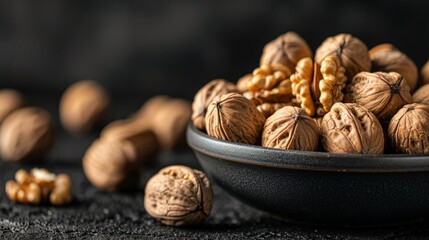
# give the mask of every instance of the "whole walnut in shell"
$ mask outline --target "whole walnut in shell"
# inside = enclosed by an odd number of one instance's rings
[[[40,161],[42,158],[48,151],[52,145],[54,138],[54,129],[52,120],[48,112],[42,109],[34,107],[25,107],[17,110],[11,113],[3,122],[0,129],[0,150],[2,158],[7,161],[18,162]]]
[[[417,154],[429,154],[429,106],[424,104],[414,103],[406,105],[397,112],[392,118],[389,124],[388,131],[388,136],[392,145],[398,153]]]
[[[208,83],[196,93],[192,106],[192,121],[195,127],[201,130],[205,130],[205,116],[208,106],[214,98],[214,97],[218,95],[223,94],[234,92],[238,92],[236,85],[232,83],[222,79],[215,79]]]
[[[428,84],[429,82],[429,59],[422,68],[420,73],[421,77],[420,81],[420,85]]]
[[[24,106],[24,98],[21,93],[15,90],[11,89],[3,89],[1,90],[0,91],[0,123],[4,122],[3,121],[11,112]]]
[[[90,80],[84,80],[73,84],[65,91],[60,101],[60,106],[59,110],[61,122],[66,130],[75,135],[81,135],[88,132],[107,115],[110,104],[110,98],[106,90],[101,85],[94,81]]]
[[[372,53],[370,49],[370,56],[372,64],[372,72],[379,72],[377,71],[386,72],[396,72],[402,75],[405,79],[410,88],[411,92],[413,92],[417,86],[418,82],[418,70],[415,64],[408,56],[397,49],[393,45],[390,47],[381,47],[387,44],[383,44],[372,48]]]
[[[298,107],[286,106],[277,111],[266,120],[262,135],[262,146],[275,148],[308,151],[313,151],[317,149],[318,143],[318,129],[314,120],[302,109]]]
[[[413,93],[412,98],[414,103],[420,103],[429,105],[429,84],[425,84],[419,88]]]
[[[321,141],[323,146],[326,151],[336,153],[352,153],[375,154],[379,154],[383,153],[384,147],[384,137],[382,127],[375,115],[360,105],[352,103],[335,103],[327,114],[323,118],[321,128],[322,128]]]
[[[370,72],[361,72],[355,76],[351,83],[346,87],[344,101],[352,103],[358,103],[372,112],[381,120],[388,120],[404,105],[412,102],[409,86],[403,77],[399,74],[395,72],[386,73],[382,72],[368,73]]]
[[[205,120],[206,122],[206,128],[208,135],[217,138],[234,142],[253,144],[257,145],[260,141],[260,138],[265,120],[266,120],[263,114],[257,110],[256,106],[252,102],[241,95],[236,93],[230,93],[228,94],[220,95],[216,96],[209,106],[207,112]]]
[[[281,35],[272,41],[266,44],[263,50],[263,53],[260,60],[260,65],[267,65],[282,64],[290,69],[294,69],[298,61],[303,58],[308,57],[312,58],[312,52],[310,48],[304,39],[294,32],[288,32]]]
[[[346,76],[348,81],[352,80],[354,76],[358,73],[362,71],[371,71],[371,61],[369,56],[367,47],[362,41],[355,37],[349,34],[339,34],[332,37],[327,38],[316,51],[315,57],[315,61],[319,64],[328,56],[333,55],[337,56],[340,62],[340,65],[344,67]]]
[[[210,183],[208,179],[203,172],[184,166],[171,166],[162,169],[148,181],[146,185],[144,203],[147,213],[154,218],[164,224],[174,226],[179,226],[199,223],[211,214],[212,202],[212,191]]]

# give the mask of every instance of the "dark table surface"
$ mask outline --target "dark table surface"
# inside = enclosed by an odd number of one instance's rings
[[[97,136],[97,131],[83,138],[72,137],[64,132],[58,127],[56,142],[45,163],[34,165],[15,165],[0,161],[0,239],[34,239],[89,238],[104,239],[108,238],[119,239],[305,239],[429,239],[429,220],[421,220],[401,225],[377,227],[345,227],[306,225],[291,223],[251,207],[230,196],[214,183],[213,187],[214,195],[212,212],[209,218],[200,224],[181,228],[165,226],[151,218],[145,211],[143,203],[145,181],[162,167],[174,164],[182,164],[193,167],[199,168],[196,158],[189,148],[168,152],[163,152],[154,160],[152,165],[146,166],[142,169],[143,174],[138,189],[132,192],[108,193],[99,191],[90,185],[82,171],[81,160],[86,149]],[[45,167],[55,173],[63,172],[69,174],[73,181],[74,200],[71,205],[62,207],[42,206],[32,206],[13,203],[6,198],[4,191],[4,186],[6,181],[13,178],[16,171],[20,168],[30,169],[33,167]],[[38,97],[31,100],[34,104],[48,109],[54,117],[58,115],[52,100]],[[129,109],[117,108],[122,110],[117,112],[116,117],[123,117],[129,114]],[[128,104],[129,108],[137,109],[137,105]],[[124,104],[118,101],[118,105]]]

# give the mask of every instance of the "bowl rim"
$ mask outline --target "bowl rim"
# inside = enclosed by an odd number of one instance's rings
[[[237,143],[214,138],[199,130],[190,122],[187,127],[187,131],[186,136],[188,145],[196,152],[221,160],[249,165],[300,170],[335,172],[360,172],[373,173],[384,172],[388,173],[397,172],[429,172],[429,155],[389,154],[345,154],[310,151],[288,150],[263,147],[264,146]]]

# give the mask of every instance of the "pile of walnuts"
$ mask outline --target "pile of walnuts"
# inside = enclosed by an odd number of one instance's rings
[[[210,136],[229,141],[275,148],[308,151],[320,150],[335,153],[352,153],[373,154],[392,153],[429,154],[429,104],[429,62],[422,68],[420,80],[417,66],[409,57],[391,44],[381,44],[369,50],[361,40],[349,34],[340,34],[327,38],[316,50],[314,57],[312,51],[304,39],[294,32],[287,32],[270,42],[264,47],[258,68],[238,80],[236,84],[222,79],[213,80],[198,91],[194,99],[192,120],[195,127],[205,132]]]

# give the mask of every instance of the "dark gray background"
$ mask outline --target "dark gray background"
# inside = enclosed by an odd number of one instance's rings
[[[0,1],[0,88],[14,87],[26,92],[60,94],[68,85],[77,80],[90,78],[100,81],[115,95],[134,95],[143,99],[161,93],[190,99],[199,88],[211,79],[221,77],[234,81],[257,66],[264,44],[282,33],[293,30],[305,38],[314,51],[326,37],[343,32],[351,33],[364,41],[370,47],[383,42],[391,42],[411,57],[420,68],[429,59],[429,5],[427,1],[407,0],[360,1],[330,1],[326,0],[276,1],[259,0],[255,1],[144,1],[140,0],[122,1],[27,1]]]

